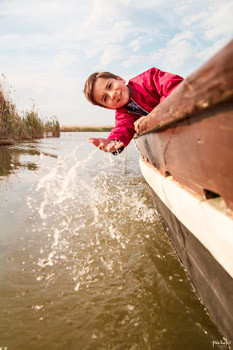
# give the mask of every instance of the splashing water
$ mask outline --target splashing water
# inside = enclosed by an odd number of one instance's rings
[[[42,275],[37,276],[37,280],[55,278],[56,273],[50,271],[52,266],[72,260],[72,267],[70,274],[74,283],[74,290],[78,291],[82,284],[89,284],[97,270],[101,269],[113,272],[116,264],[120,269],[122,262],[120,258],[122,249],[126,249],[135,233],[132,223],[153,223],[156,219],[156,209],[148,208],[142,193],[134,191],[134,187],[126,187],[127,179],[122,175],[116,174],[112,158],[107,155],[98,169],[93,169],[91,165],[88,169],[88,165],[99,150],[92,151],[87,158],[79,159],[79,150],[83,145],[76,147],[72,152],[57,161],[55,165],[40,180],[36,188],[41,193],[38,210],[39,215],[33,229],[40,227],[40,236],[44,232],[47,236],[46,245],[41,248],[42,256],[38,261],[38,272],[44,271]],[[28,206],[32,207],[29,197]],[[46,275],[46,267],[49,267]]]
[[[188,348],[194,350],[198,348],[212,349],[212,343],[209,338],[220,339],[216,330],[204,311],[163,230],[146,184],[136,167],[139,155],[129,149],[126,176],[124,172],[124,153],[116,157],[103,153],[97,149],[90,151],[85,142],[71,148],[68,135],[61,142],[62,151],[59,157],[50,159],[46,164],[45,156],[39,158],[43,165],[38,172],[38,180],[27,196],[27,209],[24,229],[21,242],[8,258],[8,270],[15,282],[8,281],[8,274],[3,280],[0,292],[3,297],[0,305],[4,313],[4,320],[1,324],[5,341],[2,345],[14,349],[26,348],[35,349],[91,349],[95,350],[116,349],[142,350],[147,349],[174,349]],[[190,346],[189,338],[190,331],[194,340]],[[52,153],[53,140],[48,152]],[[73,137],[76,144],[78,135]]]

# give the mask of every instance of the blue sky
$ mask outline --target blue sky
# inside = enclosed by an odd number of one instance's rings
[[[13,87],[12,98],[19,111],[30,109],[34,101],[41,117],[50,117],[56,115],[62,125],[114,125],[114,112],[90,104],[86,101],[82,91],[86,78],[94,71],[110,71],[121,76],[126,80],[154,66],[167,71],[186,77],[194,71],[227,43],[233,37],[233,0],[86,0],[0,0],[0,63],[1,71],[6,77],[7,85],[4,79],[0,79],[6,90],[8,85]]]

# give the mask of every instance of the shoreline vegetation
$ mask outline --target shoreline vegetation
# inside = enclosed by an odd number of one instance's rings
[[[109,132],[112,130],[113,126],[87,126],[69,125],[62,125],[64,126],[60,126],[60,132]]]
[[[15,105],[12,101],[10,97],[10,92],[5,90],[2,83],[0,81],[0,145],[10,145],[19,142],[29,140],[37,139],[45,137],[60,137],[60,125],[56,117],[52,117],[48,119],[43,119],[39,117],[38,113],[35,108],[34,104],[30,111],[24,111],[21,117],[18,112]],[[2,74],[3,80],[6,77]]]

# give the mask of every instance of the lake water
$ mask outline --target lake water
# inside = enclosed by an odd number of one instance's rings
[[[0,293],[0,348],[12,350],[16,349],[133,350],[204,350],[213,349],[212,340],[219,341],[223,339],[195,292],[164,231],[154,205],[150,191],[140,172],[138,161],[140,155],[132,143],[128,148],[126,161],[124,152],[119,156],[110,155],[98,150],[85,141],[89,137],[106,137],[106,133],[62,133],[61,138],[52,138],[0,148]]]

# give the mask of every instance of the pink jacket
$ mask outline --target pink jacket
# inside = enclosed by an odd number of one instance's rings
[[[180,76],[165,72],[164,72],[154,67],[129,80],[128,85],[132,90],[133,94],[132,93],[131,99],[139,105],[143,109],[148,113],[152,111],[154,107],[166,98],[179,83],[184,79]],[[134,127],[134,123],[137,119],[141,117],[139,114],[135,114],[130,112],[124,107],[123,107],[116,110],[115,115],[115,126],[112,130],[107,139],[115,139],[123,142],[124,146],[127,146],[133,137],[135,132]]]

